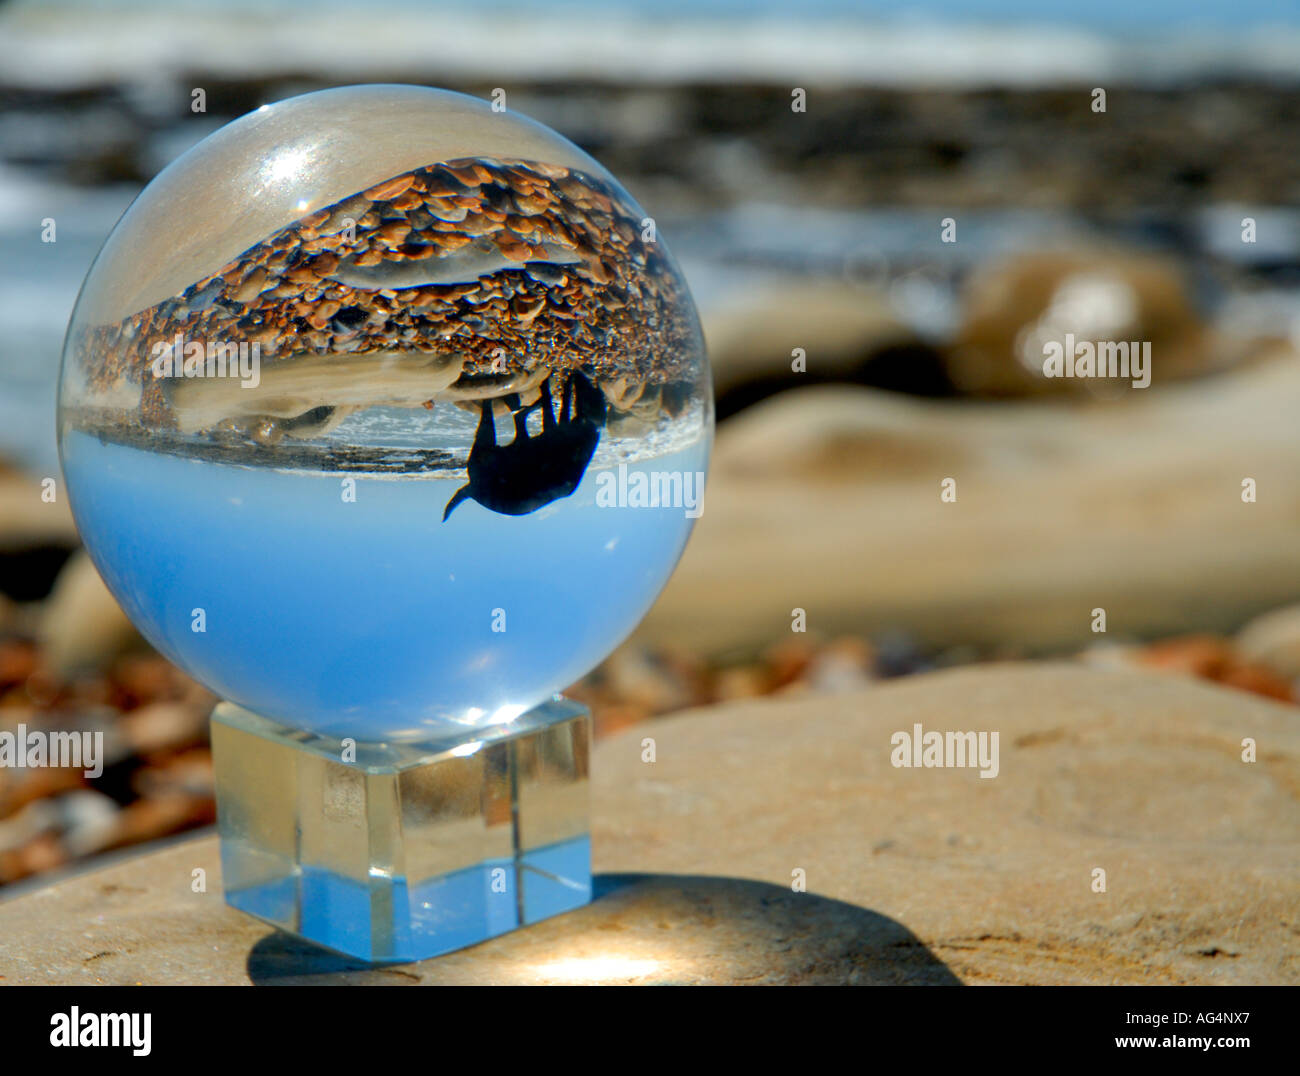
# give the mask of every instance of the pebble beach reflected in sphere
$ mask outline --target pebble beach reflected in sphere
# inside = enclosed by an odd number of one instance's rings
[[[314,93],[264,107],[216,132],[161,173],[124,214],[91,269],[69,325],[60,383],[60,451],[71,504],[84,541],[109,587],[149,641],[217,694],[278,721],[330,735],[395,741],[510,720],[586,673],[631,631],[665,583],[699,514],[714,418],[699,319],[685,283],[650,218],[600,165],[548,128],[470,97],[412,86],[364,86]]]

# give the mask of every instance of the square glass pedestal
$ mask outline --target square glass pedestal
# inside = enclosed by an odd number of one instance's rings
[[[505,726],[481,728],[421,744],[352,743],[286,727],[230,703],[219,703],[211,720],[224,889],[228,904],[321,946],[372,962],[414,961],[452,951],[586,904],[591,892],[588,793],[590,721],[586,708],[557,696]]]

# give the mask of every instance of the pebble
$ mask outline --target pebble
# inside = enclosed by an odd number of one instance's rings
[[[1078,341],[1143,341],[1151,343],[1152,384],[1158,392],[1165,384],[1229,366],[1241,357],[1233,343],[1219,338],[1196,314],[1179,271],[1169,260],[1132,251],[1077,251],[1023,253],[984,266],[968,280],[961,323],[947,352],[948,374],[956,386],[969,394],[1009,396],[1045,394],[1114,397],[1132,390],[1129,381],[1043,376],[1043,343],[1051,339],[1063,343],[1067,331]]]
[[[174,793],[157,798],[140,799],[124,807],[120,813],[112,842],[113,846],[125,846],[155,839],[215,821],[215,804],[211,796]]]
[[[67,852],[58,836],[52,833],[45,833],[35,838],[19,849],[9,852],[0,853],[0,884],[17,880],[57,869],[65,865],[68,860]]]
[[[363,192],[364,197],[372,201],[381,201],[393,199],[410,189],[415,178],[410,174],[393,178]]]
[[[717,673],[714,683],[713,695],[716,700],[721,701],[756,698],[768,693],[770,689],[770,681],[763,668],[752,666],[735,666],[722,669]]]
[[[142,706],[120,718],[120,727],[133,753],[143,756],[167,749],[177,749],[204,740],[207,734],[209,707],[203,708],[172,701],[161,701]]]
[[[159,764],[142,768],[134,775],[133,785],[143,799],[154,799],[176,796],[211,799],[214,795],[213,765],[210,750],[205,746],[180,753]]]
[[[30,805],[84,785],[83,771],[56,767],[48,767],[6,772],[0,784],[0,823],[10,818]]]
[[[109,681],[117,695],[119,708],[129,710],[160,700],[192,700],[211,709],[213,696],[169,663],[166,659],[155,653],[127,654],[112,664],[107,673]]]
[[[641,647],[622,647],[603,664],[602,676],[609,692],[626,704],[644,709],[648,713],[659,713],[684,708],[694,701],[690,692],[690,686],[674,675]]]
[[[1229,639],[1210,635],[1192,635],[1154,643],[1134,650],[1131,657],[1135,664],[1167,672],[1174,672],[1220,683],[1281,701],[1294,701],[1291,682],[1264,664],[1247,659]]]
[[[5,689],[24,682],[38,669],[38,650],[34,642],[24,639],[13,638],[0,641],[0,694]]]
[[[76,857],[93,854],[109,846],[116,837],[119,805],[108,796],[90,789],[80,789],[59,797],[53,801],[57,808],[63,846],[69,856]]]
[[[863,640],[851,637],[845,637],[835,641],[817,653],[804,674],[804,678],[811,690],[821,693],[839,693],[858,689],[870,685],[875,679],[874,671],[875,649]]]
[[[20,849],[38,836],[55,827],[59,816],[56,800],[49,798],[30,802],[8,816],[0,819],[0,855]]]
[[[1126,645],[1117,643],[1095,644],[1081,652],[1080,657],[1087,665],[1107,669],[1140,668],[1209,681],[1283,702],[1300,702],[1294,681],[1280,674],[1266,663],[1254,659],[1232,639],[1208,634],[1193,634],[1140,645]]]
[[[1300,605],[1291,605],[1261,616],[1247,623],[1236,636],[1236,646],[1244,657],[1268,667],[1277,675],[1293,683],[1300,681]]]
[[[794,636],[790,639],[783,641],[768,648],[763,655],[763,659],[768,668],[771,683],[775,689],[780,689],[801,681],[817,655],[817,647],[804,636]]]

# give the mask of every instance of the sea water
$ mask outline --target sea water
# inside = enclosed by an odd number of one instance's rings
[[[118,443],[71,429],[62,440],[63,464],[76,523],[106,584],[148,640],[216,694],[274,720],[327,735],[370,740],[408,740],[510,720],[587,673],[636,626],[666,581],[683,549],[695,515],[684,506],[643,507],[599,495],[657,472],[703,478],[709,448],[706,437],[651,458],[624,460],[596,457],[575,493],[522,517],[496,514],[469,500],[443,523],[443,508],[465,479],[445,474],[355,474],[239,465]]]

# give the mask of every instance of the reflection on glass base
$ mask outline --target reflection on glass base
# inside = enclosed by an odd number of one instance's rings
[[[372,962],[414,961],[452,951],[578,907],[590,901],[591,883],[587,810],[590,721],[585,708],[557,696],[506,725],[477,729],[423,744],[372,744],[333,739],[282,726],[230,703],[220,703],[213,712],[212,733],[225,896],[230,905],[321,946]]]

